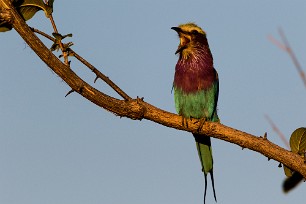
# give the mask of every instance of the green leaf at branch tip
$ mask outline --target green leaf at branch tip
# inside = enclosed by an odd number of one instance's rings
[[[13,0],[13,4],[16,9],[18,12],[24,19],[26,21],[32,18],[38,11],[42,10],[44,11],[46,16],[48,17],[52,14],[53,10],[53,0],[49,1],[48,4],[45,4],[43,0]],[[1,23],[0,21],[0,32],[3,32],[8,31],[12,29],[12,25],[8,23]]]
[[[306,144],[306,130],[305,126],[300,128],[296,129],[292,134],[290,138],[290,147],[292,152],[301,155],[305,160]],[[293,189],[303,180],[303,176],[298,172],[292,170],[286,166],[284,164],[284,172],[287,177],[284,182],[283,185],[283,191],[286,193],[292,190]]]
[[[29,11],[27,11],[27,9],[24,11],[20,10],[20,12],[22,15],[25,19],[26,20],[28,20],[33,17],[36,12],[40,10],[42,10],[44,11],[46,16],[48,17],[52,14],[53,10],[53,3],[51,4],[52,6],[45,4],[43,0],[25,0],[21,1],[17,1],[19,2],[23,2],[18,6],[22,9],[23,8],[33,8]],[[27,16],[31,16],[29,19],[25,18]]]
[[[71,32],[70,34],[62,35],[59,33],[52,33],[52,35],[57,39],[55,40],[59,40],[59,41],[67,37],[72,37],[72,36]]]
[[[67,37],[72,37],[73,36],[72,33],[70,33],[65,35],[64,34],[63,39]]]
[[[301,127],[301,128],[296,129],[292,134],[290,138],[290,147],[292,152],[295,153],[296,153],[304,157],[304,156],[306,149],[306,129],[305,127]]]
[[[56,40],[61,40],[62,39],[62,35],[58,33],[52,33],[53,37],[55,37]]]
[[[4,21],[0,21],[0,32],[4,32],[8,31],[12,29],[12,25],[9,23]]]

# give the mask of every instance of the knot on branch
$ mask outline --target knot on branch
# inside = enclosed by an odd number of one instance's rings
[[[144,104],[143,103],[143,98],[141,98],[137,97],[136,99],[132,99],[125,102],[128,104],[128,105],[126,109],[126,116],[134,120],[141,120],[143,119],[146,112],[146,108]]]

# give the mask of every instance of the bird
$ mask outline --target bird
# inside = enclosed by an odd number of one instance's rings
[[[178,33],[180,42],[175,53],[179,55],[175,70],[173,85],[175,107],[178,114],[182,116],[182,124],[187,119],[199,119],[201,128],[205,121],[220,122],[217,112],[217,106],[219,90],[219,83],[218,74],[213,65],[213,57],[207,40],[206,33],[198,26],[194,23],[187,23],[171,28]],[[213,160],[211,142],[211,138],[196,132],[193,135],[195,139],[197,150],[205,180],[204,203],[205,203],[207,188],[207,175],[210,174],[215,202],[217,201],[214,182],[213,169]]]

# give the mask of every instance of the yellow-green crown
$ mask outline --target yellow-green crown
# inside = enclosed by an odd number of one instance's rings
[[[188,32],[192,32],[190,31],[195,30],[199,33],[201,33],[205,35],[207,34],[198,26],[194,23],[187,23],[185,24],[180,24],[178,27],[182,29],[183,31]]]

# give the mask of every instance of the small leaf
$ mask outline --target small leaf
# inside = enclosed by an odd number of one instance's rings
[[[51,47],[50,50],[52,51],[56,51],[54,50],[58,51],[60,48],[60,47],[58,43],[54,43]]]
[[[19,10],[20,13],[23,17],[25,21],[26,21],[32,18],[40,9],[39,7],[31,6],[22,6],[24,7],[20,7]]]
[[[57,39],[55,40],[59,40],[59,41],[63,39],[63,36],[61,34],[53,32],[52,35]]]
[[[65,35],[64,34],[63,39],[67,37],[72,37],[73,36],[72,33],[70,33]]]
[[[21,8],[28,7],[26,8],[31,8],[33,9],[29,11],[29,10],[24,11],[20,10],[20,12],[24,18],[26,14],[28,16],[32,15],[32,17],[33,17],[35,13],[40,10],[42,10],[44,11],[46,16],[48,17],[52,14],[53,10],[53,8],[51,6],[44,3],[43,0],[24,0],[20,2],[23,2],[18,6]],[[26,20],[28,20],[27,18]],[[36,11],[35,10],[36,8]]]
[[[293,173],[293,171],[287,167],[288,166],[283,165],[285,175],[288,177],[291,177]]]
[[[4,32],[8,31],[12,29],[12,25],[8,23],[4,22],[0,22],[0,32]]]
[[[60,41],[65,38],[68,37],[72,37],[72,34],[71,33],[64,35],[59,34],[61,33],[54,33],[56,32],[52,33],[52,34],[56,39]]]
[[[44,11],[46,16],[48,17],[52,14],[53,10],[53,2],[55,1],[50,1],[50,3],[46,4],[45,4],[43,0],[14,0],[13,3],[14,6],[18,12],[24,19],[26,21],[32,18],[38,11],[42,10]],[[12,25],[6,22],[1,22],[0,20],[0,32],[4,32],[12,29]]]
[[[306,148],[306,129],[305,127],[301,127],[301,128],[296,129],[292,134],[290,138],[290,143],[291,151],[294,153],[296,153],[302,156],[304,156],[304,155]]]
[[[300,128],[296,129],[292,134],[290,138],[290,147],[292,152],[301,155],[304,159],[305,157],[306,143],[306,130],[305,126]],[[284,182],[283,185],[283,191],[286,193],[290,191],[294,188],[303,180],[303,176],[298,172],[292,170],[286,166],[284,164],[283,169],[284,167],[284,172],[287,177]]]

